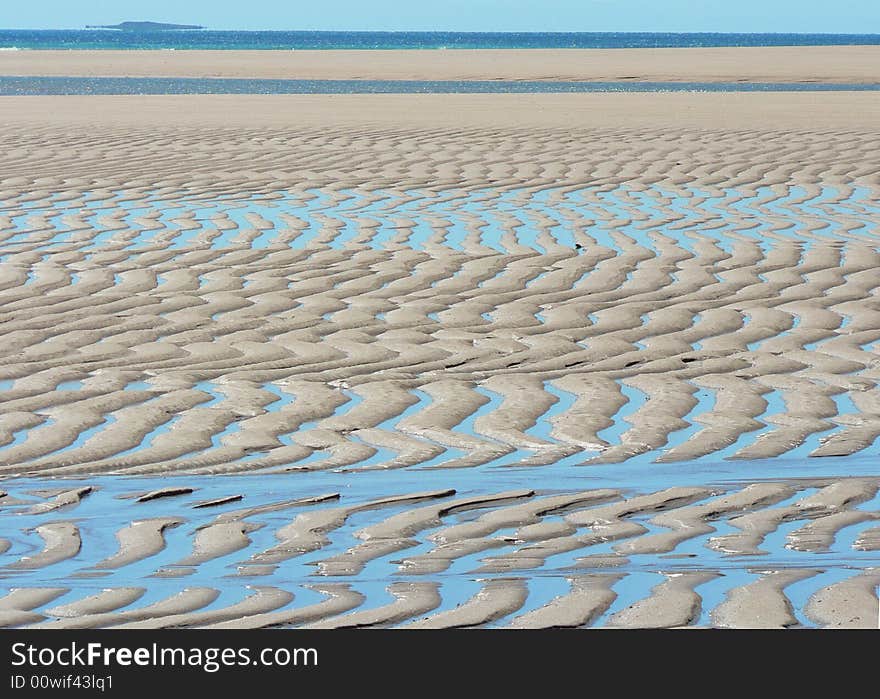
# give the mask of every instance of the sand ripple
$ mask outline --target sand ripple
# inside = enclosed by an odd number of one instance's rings
[[[73,129],[0,127],[0,478],[0,514],[15,522],[0,541],[0,572],[11,592],[0,600],[0,624],[43,627],[504,626],[869,625],[875,623],[876,478],[806,477],[803,464],[876,455],[880,424],[878,393],[878,140],[875,133],[801,130],[387,128],[362,124],[358,129]],[[259,478],[202,493],[210,473]],[[161,477],[122,493],[112,475]],[[796,471],[778,479],[759,472],[770,456]],[[637,475],[595,487],[584,478],[615,471]],[[695,482],[689,474],[712,467],[727,476]],[[256,496],[263,479],[284,479],[284,487]],[[83,479],[52,488],[46,480],[61,475]],[[366,482],[376,485],[353,496],[348,486]]]

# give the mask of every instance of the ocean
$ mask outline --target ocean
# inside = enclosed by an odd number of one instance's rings
[[[429,32],[229,31],[207,30],[135,32],[111,30],[0,30],[0,50],[31,49],[217,49],[221,50],[392,49],[527,49],[689,47],[755,46],[880,45],[880,34],[646,33],[514,33]]]

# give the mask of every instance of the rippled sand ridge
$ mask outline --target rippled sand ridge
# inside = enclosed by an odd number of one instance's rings
[[[0,544],[0,624],[44,627],[495,626],[876,626],[880,331],[879,136],[872,126],[876,97],[836,94],[784,99],[825,101],[815,115],[761,122],[762,109],[784,114],[779,95],[748,95],[707,108],[709,95],[543,96],[396,98],[385,103],[407,108],[375,119],[376,99],[249,98],[253,115],[239,107],[221,124],[224,99],[100,97],[108,112],[88,125],[80,98],[6,98],[0,109],[0,519],[5,523]],[[532,116],[493,118],[492,103]],[[678,106],[660,118],[656,99]]]

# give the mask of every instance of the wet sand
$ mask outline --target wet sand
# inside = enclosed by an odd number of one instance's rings
[[[26,482],[15,489],[31,506],[4,508],[4,514],[32,527],[16,534],[9,560],[0,570],[8,594],[0,598],[0,626],[36,628],[253,628],[303,626],[311,628],[393,627],[406,628],[462,628],[486,625],[503,628],[678,628],[702,626],[729,628],[875,627],[876,619],[877,553],[848,546],[876,520],[877,477],[850,481],[814,479],[645,491],[597,489],[564,496],[526,490],[499,492],[409,491],[399,482],[385,482],[398,495],[372,500],[360,489],[350,495],[277,501],[279,480],[250,487],[245,510],[227,503],[211,514],[200,508],[197,494],[187,493],[142,503],[125,491],[138,481],[94,478],[92,502],[67,505],[64,524],[52,523]],[[759,557],[719,532],[741,530],[765,550]],[[218,493],[232,486],[219,478],[208,482],[187,478],[196,488]],[[824,529],[834,536],[804,544],[803,528]],[[234,525],[251,533],[240,545],[234,536],[214,536]],[[109,550],[113,566],[89,564]],[[62,545],[74,536],[82,548]],[[179,531],[160,531],[170,521]],[[293,484],[293,493],[310,489]]]
[[[869,466],[880,430],[876,391],[880,309],[877,304],[880,100],[868,94],[98,97],[0,98],[0,388],[0,516],[18,518],[0,543],[1,625],[45,628],[343,626],[856,626],[876,623],[877,479]],[[278,567],[296,566],[296,589],[275,577]]]
[[[459,96],[466,110],[440,109],[431,97],[233,98],[240,112],[213,98],[6,98],[0,106],[4,198],[33,213],[6,219],[3,300],[5,404],[3,474],[150,473],[185,470],[226,472],[267,468],[395,468],[413,465],[476,466],[518,453],[523,463],[617,462],[645,454],[658,461],[689,460],[712,454],[744,458],[776,457],[806,445],[814,456],[859,453],[880,435],[874,392],[880,319],[874,294],[878,253],[874,235],[878,141],[867,96],[844,93],[819,97],[768,95],[684,95],[511,96],[502,118],[481,111],[498,97]],[[625,127],[617,117],[629,97],[674,119],[671,102],[703,128],[657,123],[652,129]],[[566,126],[572,115],[556,103],[602,118],[587,106],[605,105],[616,127]],[[765,106],[786,107],[788,118],[759,131],[754,126]],[[809,118],[822,128],[806,129],[791,105],[806,98],[822,105]],[[360,105],[407,105],[373,125]],[[236,214],[236,191],[266,197]],[[224,200],[233,208],[179,211],[182,200],[202,208]],[[728,110],[724,129],[699,109]],[[286,114],[295,115],[296,129],[273,125]],[[691,424],[697,429],[679,444],[673,437]],[[543,419],[554,426],[541,437],[533,431]],[[80,381],[79,390],[58,390],[64,381]]]
[[[880,46],[827,46],[823,47],[741,47],[641,49],[407,50],[358,51],[354,50],[238,51],[144,51],[130,50],[60,51],[40,50],[0,52],[0,74],[17,75],[280,78],[285,79],[470,80],[513,80],[616,81],[620,80],[722,82],[816,82],[857,83],[876,82]]]

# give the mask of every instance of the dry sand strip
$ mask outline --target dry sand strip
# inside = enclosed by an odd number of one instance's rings
[[[240,602],[219,609],[189,612],[127,622],[113,625],[113,628],[126,629],[156,629],[193,627],[243,618],[273,611],[288,604],[294,599],[294,595],[287,591],[270,587],[255,587],[253,593]]]
[[[571,628],[587,626],[607,610],[618,596],[610,587],[621,579],[622,574],[605,574],[583,575],[571,579],[571,590],[568,594],[556,598],[544,606],[521,615],[513,619],[509,626],[516,629]]]
[[[723,628],[784,628],[794,626],[798,623],[791,604],[784,594],[785,587],[816,574],[816,570],[780,570],[765,572],[757,582],[733,589],[728,594],[726,600],[710,613],[714,625]]]
[[[649,596],[614,614],[609,618],[607,626],[611,628],[665,628],[684,627],[694,622],[700,615],[702,598],[693,588],[716,577],[719,573],[707,572],[667,573],[667,580],[653,588]]]
[[[238,171],[238,177],[254,178],[268,149],[278,159],[286,155],[284,146],[267,140],[250,141],[230,131],[237,129],[282,129],[282,139],[305,129],[343,127],[350,133],[336,134],[342,140],[375,128],[400,129],[453,129],[460,144],[474,138],[471,129],[487,129],[484,138],[508,130],[554,129],[552,146],[545,154],[547,161],[570,158],[568,146],[582,129],[596,129],[751,129],[783,137],[788,129],[844,131],[862,128],[872,131],[880,113],[880,101],[873,93],[837,91],[830,93],[639,93],[571,94],[247,95],[77,96],[0,97],[0,123],[20,126],[18,136],[39,134],[47,126],[66,129],[64,144],[73,146],[84,135],[91,148],[108,141],[116,145],[113,153],[99,155],[86,149],[76,152],[83,160],[72,158],[69,150],[58,148],[56,164],[70,177],[81,171],[91,182],[91,175],[132,173],[127,181],[155,184],[155,175],[169,166],[181,173],[182,160],[161,147],[161,131],[186,127],[197,130],[198,149],[213,160],[205,178],[210,182],[210,170],[234,172],[232,158],[244,147],[251,165]],[[355,162],[327,151],[334,139],[322,151],[327,158],[313,172],[330,169],[344,181],[351,177]],[[714,175],[693,168],[705,156],[692,150],[679,165],[684,178]],[[158,148],[148,169],[134,167],[128,155],[143,148]],[[464,147],[456,154],[447,152],[448,167],[455,168],[460,158],[475,164],[486,161]],[[521,185],[548,176],[532,164],[515,179]],[[405,138],[399,131],[373,143],[379,151],[393,149],[395,140]],[[16,163],[34,174],[45,170],[16,151]],[[397,165],[428,165],[436,146],[415,159],[404,160]],[[617,150],[620,155],[638,144],[637,139],[618,136]],[[502,150],[491,159],[522,156],[524,165],[536,156]],[[648,172],[635,168],[630,176],[646,175],[664,162],[651,159]],[[764,158],[769,154],[748,149],[749,158]],[[486,169],[478,165],[473,171],[486,177]],[[860,158],[849,162],[854,168],[864,161]],[[137,135],[144,126],[155,132]],[[302,180],[280,177],[285,184]]]
[[[880,613],[878,609],[877,587],[880,582],[880,573],[872,568],[836,584],[824,588],[813,595],[808,602],[805,612],[807,616],[818,623],[824,628],[869,628],[876,629],[880,624]]]
[[[484,625],[504,617],[522,607],[527,597],[526,580],[514,578],[486,580],[478,593],[469,600],[456,608],[437,613],[406,625],[401,628],[416,629],[431,629],[458,628]]]
[[[10,590],[7,594],[0,598],[0,628],[7,628],[40,622],[47,618],[42,614],[32,611],[67,593],[69,588],[16,588]]]
[[[164,530],[184,524],[184,519],[169,517],[135,521],[128,526],[116,532],[116,537],[119,543],[119,551],[111,556],[96,563],[94,567],[97,571],[120,568],[158,553],[165,548]]]
[[[102,628],[135,621],[141,621],[182,614],[204,607],[216,599],[219,594],[217,590],[205,587],[182,588],[179,592],[157,602],[140,608],[116,612],[112,611],[99,612],[72,617],[64,617],[32,625],[32,628],[51,629],[73,629]]]
[[[78,527],[73,522],[53,522],[34,528],[35,533],[43,540],[43,548],[33,555],[26,555],[8,566],[11,569],[27,570],[42,568],[71,558],[79,552],[81,547],[81,539]]]
[[[427,613],[437,608],[442,602],[437,583],[433,582],[420,583],[396,582],[388,586],[388,592],[395,597],[395,601],[379,608],[357,611],[305,625],[304,628],[318,629],[343,628],[382,627],[390,626]]]
[[[198,628],[237,629],[248,629],[298,626],[336,617],[362,604],[366,598],[360,593],[352,590],[348,584],[325,584],[323,585],[309,585],[311,589],[326,596],[326,600],[304,607],[285,610],[248,614],[235,619],[206,623]]]
[[[142,587],[131,587],[129,588],[115,588],[103,590],[99,592],[66,604],[56,606],[45,610],[44,614],[49,617],[70,618],[106,613],[132,604],[142,597],[147,590]]]
[[[180,51],[106,50],[59,51],[47,50],[11,51],[0,54],[0,74],[29,76],[219,77],[292,79],[463,80],[675,81],[832,82],[876,82],[880,46],[795,46],[791,47],[731,47],[631,49],[584,49],[376,50],[297,50],[293,51],[195,50]]]

